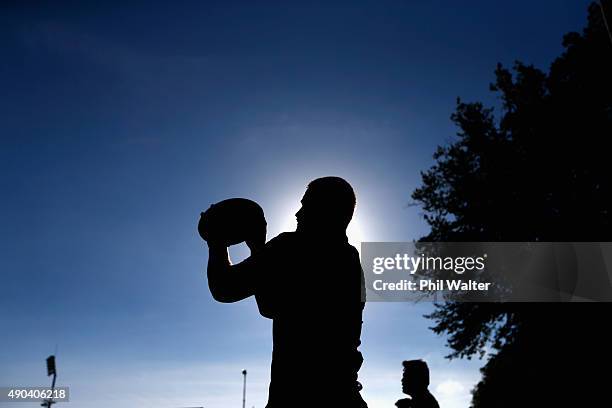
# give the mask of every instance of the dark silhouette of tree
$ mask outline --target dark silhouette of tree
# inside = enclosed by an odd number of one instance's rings
[[[501,97],[501,115],[497,121],[493,110],[480,103],[457,102],[456,112],[450,117],[459,128],[458,137],[451,145],[439,147],[434,155],[435,165],[422,174],[422,185],[412,193],[412,198],[421,205],[431,230],[421,241],[610,241],[612,182],[610,169],[612,138],[612,45],[602,13],[604,8],[610,21],[611,1],[590,4],[587,26],[581,34],[573,32],[563,36],[564,53],[552,62],[548,73],[517,61],[511,71],[498,63],[491,89]],[[596,363],[605,369],[610,367],[608,360],[610,345],[606,323],[610,318],[610,306],[581,304],[485,304],[452,302],[438,305],[433,313],[427,316],[435,322],[434,332],[447,335],[452,358],[487,357],[481,380],[473,391],[472,407],[499,407],[571,405],[584,406],[587,397],[596,396],[597,381],[610,376],[593,370]]]

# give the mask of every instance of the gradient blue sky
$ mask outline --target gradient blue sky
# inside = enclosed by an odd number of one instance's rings
[[[212,301],[205,280],[207,252],[195,229],[200,211],[213,202],[236,195],[255,199],[265,208],[271,237],[291,227],[306,183],[317,176],[342,175],[355,186],[358,204],[352,241],[410,241],[427,232],[418,208],[405,208],[437,145],[451,140],[456,130],[449,119],[457,98],[497,103],[487,88],[498,60],[508,65],[517,59],[545,68],[561,50],[561,35],[584,26],[588,1],[382,1],[333,2],[128,2],[111,6],[106,2],[11,2],[0,6],[0,274],[0,385],[46,385],[44,358],[57,350],[59,385],[70,385],[74,407],[97,408],[203,406],[221,408],[241,405],[241,369],[249,369],[248,406],[264,407],[271,349],[271,323],[259,316],[253,300],[225,306]],[[432,388],[445,408],[466,407],[482,361],[445,361],[444,339],[433,334],[422,315],[432,310],[430,304],[367,304],[362,339],[364,396],[372,408],[391,407],[400,394],[401,360],[425,357],[432,369]],[[238,259],[246,254],[243,247],[232,251]]]

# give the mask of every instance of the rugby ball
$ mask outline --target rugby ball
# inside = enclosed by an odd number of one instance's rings
[[[266,235],[266,222],[263,210],[257,203],[251,200],[243,198],[231,198],[211,205],[206,211],[201,213],[198,229],[200,236],[207,241],[213,241],[223,243],[228,246],[237,244],[247,241],[253,241],[259,243],[265,243]]]

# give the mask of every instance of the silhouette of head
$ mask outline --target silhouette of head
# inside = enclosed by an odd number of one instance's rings
[[[412,395],[421,393],[427,389],[429,385],[429,370],[426,362],[422,360],[409,360],[402,363],[404,368],[402,380],[402,390],[405,394]]]
[[[356,202],[355,194],[350,184],[342,178],[329,176],[316,179],[310,182],[304,195],[301,201],[302,205],[300,209],[295,215],[298,223],[297,230],[301,231],[322,233],[337,232],[345,233],[346,229],[352,218]]]

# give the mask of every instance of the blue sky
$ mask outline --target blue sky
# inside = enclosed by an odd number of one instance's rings
[[[265,406],[271,347],[271,323],[260,317],[252,300],[226,306],[213,302],[204,279],[207,252],[195,229],[200,211],[220,199],[241,195],[259,201],[266,213],[271,237],[291,227],[307,181],[323,175],[340,175],[354,184],[359,200],[351,237],[352,241],[411,241],[427,232],[418,208],[405,208],[437,145],[452,140],[455,130],[449,119],[457,97],[497,104],[488,87],[497,61],[510,65],[516,59],[544,68],[561,52],[562,33],[582,29],[588,1],[376,1],[332,2],[133,2],[129,4],[38,2],[24,6],[3,5],[0,14],[0,185],[3,194],[0,203],[0,341],[0,385],[46,385],[44,358],[57,350],[59,384],[71,386],[73,405],[84,407],[194,406],[225,407],[241,404],[241,369],[249,369],[249,406]],[[433,334],[422,315],[432,310],[430,305],[376,303],[366,307],[362,340],[365,362],[361,372],[365,398],[373,408],[391,407],[400,396],[401,360],[425,357],[432,368],[432,389],[446,408],[467,406],[482,361],[446,361],[444,339]],[[237,260],[247,253],[240,247],[231,250]]]

